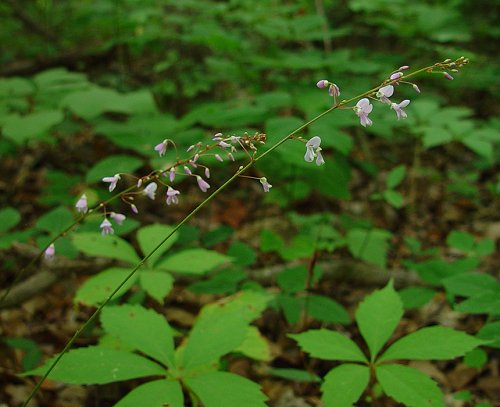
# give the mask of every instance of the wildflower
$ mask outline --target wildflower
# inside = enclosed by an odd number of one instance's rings
[[[192,145],[185,151],[189,153],[191,151],[195,148],[195,145]]]
[[[418,93],[419,93],[421,92],[419,88],[416,84],[412,84],[413,89]]]
[[[397,70],[400,71],[401,71],[409,69],[409,66],[405,65],[403,66],[402,66]]]
[[[138,214],[139,210],[138,212],[138,209],[135,204],[131,204],[131,210],[136,214]]]
[[[321,152],[322,150],[320,146],[321,142],[321,138],[318,136],[313,136],[306,144],[306,152],[304,158],[306,162],[312,162],[316,157],[316,163],[318,166],[324,164],[324,161]]]
[[[403,76],[403,73],[398,71],[398,72],[393,73],[390,77],[391,81],[392,80],[398,79]]]
[[[44,257],[46,260],[50,260],[54,259],[55,255],[55,247],[53,243],[51,243],[47,248],[44,253]]]
[[[196,163],[197,162],[199,158],[199,154],[197,153],[196,153],[192,160],[189,160],[193,163]]]
[[[259,180],[262,185],[264,192],[269,192],[270,188],[272,188],[272,185],[268,183],[267,178],[263,177],[262,176]]]
[[[81,196],[75,205],[76,208],[78,212],[82,213],[86,213],[88,211],[87,200],[86,194],[82,194]]]
[[[111,223],[106,217],[100,225],[101,231],[101,232],[103,236],[110,234],[114,234],[114,231]]]
[[[444,72],[444,77],[449,80],[453,80],[454,79],[452,75],[451,76],[448,72]]]
[[[233,163],[235,160],[235,159],[232,153],[228,153],[229,160],[230,159]]]
[[[223,162],[223,160],[219,154],[215,154],[215,157],[218,161]]]
[[[388,85],[381,88],[377,91],[376,95],[382,103],[386,103],[389,104],[391,103],[389,99],[388,98],[392,96],[394,92],[394,86],[390,85]]]
[[[220,133],[218,133],[213,136],[213,140],[215,141],[219,141],[223,139],[222,138],[223,134],[219,132]]]
[[[172,167],[169,172],[169,178],[170,182],[173,182],[175,178],[176,173],[175,172],[175,167]]]
[[[358,102],[354,108],[354,110],[357,115],[360,119],[360,123],[363,127],[370,126],[372,125],[372,121],[368,118],[368,114],[372,111],[373,107],[370,102],[368,98],[364,98],[359,101]]]
[[[112,177],[105,177],[101,180],[104,182],[106,182],[110,183],[109,188],[109,192],[112,192],[116,187],[117,183],[120,179],[121,178],[119,174],[116,174]]]
[[[330,82],[326,80],[321,80],[317,82],[316,86],[321,89],[325,88],[326,87],[330,84]]]
[[[199,187],[202,191],[202,192],[206,192],[209,187],[210,189],[210,185],[201,177],[197,175],[198,176],[196,176]]]
[[[223,148],[228,148],[232,146],[226,142],[221,140],[218,144],[219,146]]]
[[[206,167],[205,170],[205,176],[208,178],[210,178],[210,171],[208,167]]]
[[[158,152],[160,157],[161,157],[166,154],[167,146],[168,141],[166,140],[164,140],[164,141],[154,147],[154,150]]]
[[[155,182],[151,182],[153,183],[148,184],[143,191],[143,193],[151,199],[154,200],[155,198],[156,191],[158,186],[157,185]]]
[[[184,165],[184,170],[186,174],[191,175],[192,175],[192,173],[189,167],[185,166]]]
[[[179,191],[174,189],[169,186],[166,193],[166,201],[167,205],[176,204],[178,204],[178,199],[177,195],[181,194],[180,193]]]
[[[335,84],[331,83],[333,84],[330,84],[328,92],[330,96],[335,97],[336,97],[340,96],[340,92],[339,87]]]
[[[126,218],[126,216],[122,214],[113,212],[112,213],[111,211],[110,216],[118,225],[122,225],[123,222]]]
[[[136,185],[138,189],[139,188],[142,186],[143,180],[142,178],[139,178]]]
[[[406,112],[402,109],[409,105],[410,101],[411,100],[403,100],[402,102],[398,104],[394,103],[391,104],[391,108],[394,109],[397,115],[397,119],[399,120],[402,118],[406,118],[407,116]]]

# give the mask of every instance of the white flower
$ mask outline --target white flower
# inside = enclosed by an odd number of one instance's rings
[[[112,192],[116,187],[117,183],[120,179],[121,178],[119,174],[116,174],[112,177],[105,177],[101,180],[104,182],[110,183],[109,188],[109,192]]]
[[[411,100],[403,100],[402,102],[398,104],[394,103],[391,104],[391,108],[394,109],[397,115],[397,118],[398,120],[406,118],[407,116],[406,112],[402,109],[409,105],[410,101]]]
[[[151,199],[154,200],[155,198],[156,191],[158,186],[157,185],[155,182],[151,182],[153,183],[148,184],[143,191],[143,193]]]
[[[373,107],[370,102],[368,98],[364,98],[359,101],[358,102],[354,108],[354,110],[357,115],[360,119],[360,124],[364,127],[372,125],[372,121],[368,118],[368,114],[372,111]]]

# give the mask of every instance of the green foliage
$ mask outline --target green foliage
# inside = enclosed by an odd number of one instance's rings
[[[323,395],[322,400],[325,407],[349,407],[361,397],[370,380],[370,366],[374,369],[377,381],[386,395],[401,403],[411,407],[444,406],[444,399],[440,389],[426,374],[407,366],[387,362],[391,360],[412,359],[416,360],[427,359],[449,359],[464,355],[486,342],[458,331],[439,326],[423,328],[400,339],[391,345],[381,356],[377,356],[397,327],[403,314],[403,305],[391,282],[386,287],[367,296],[357,309],[356,320],[358,327],[368,347],[370,358],[366,357],[356,343],[342,334],[334,331],[324,329],[289,335],[298,342],[299,346],[313,357],[330,360],[357,362],[362,364],[343,364],[331,370],[325,377],[321,388]]]

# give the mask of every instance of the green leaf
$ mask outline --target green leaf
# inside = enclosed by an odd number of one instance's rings
[[[384,200],[393,207],[397,209],[401,208],[404,204],[404,198],[402,194],[397,191],[393,190],[387,190],[382,193]]]
[[[493,276],[483,273],[474,272],[470,273],[463,273],[441,280],[446,289],[447,293],[459,296],[469,297],[483,294],[492,291],[498,290],[499,285],[497,281]]]
[[[441,326],[434,326],[421,329],[400,339],[390,346],[384,354],[379,358],[379,362],[390,360],[408,359],[415,360],[444,360],[458,357],[485,343],[484,341],[477,339],[462,332]]]
[[[388,189],[393,189],[397,187],[403,180],[405,176],[406,172],[406,168],[404,165],[400,165],[391,170],[388,174],[386,180],[386,184]]]
[[[227,372],[211,372],[194,377],[185,378],[187,385],[196,395],[201,401],[205,407],[266,407],[266,397],[261,391],[259,386],[255,383],[243,377]]]
[[[493,161],[494,153],[493,144],[489,141],[483,140],[477,137],[473,133],[473,135],[466,137],[461,140],[463,144],[473,151],[477,154],[484,157],[489,161]]]
[[[70,351],[63,356],[48,376],[50,379],[60,381],[71,384],[103,384],[143,377],[165,375],[166,371],[159,365],[145,358],[129,352],[105,348],[97,346],[90,346],[92,347],[81,348]],[[24,373],[23,375],[44,375],[56,357],[53,357],[41,367]]]
[[[252,265],[255,261],[257,256],[254,250],[248,245],[242,242],[238,241],[234,241],[230,246],[228,250],[227,254],[234,259],[235,263],[237,263],[240,267],[244,267]]]
[[[425,132],[423,139],[423,144],[426,149],[445,144],[453,140],[453,136],[448,130],[437,127],[429,127]]]
[[[63,121],[64,117],[61,111],[55,110],[48,110],[32,113],[24,116],[12,115],[7,118],[3,123],[3,127],[2,131],[4,135],[12,140],[16,143],[21,144],[31,139],[38,138],[55,125]]]
[[[337,332],[325,329],[309,330],[300,334],[289,334],[290,337],[297,341],[302,350],[308,353],[313,357],[328,360],[354,361],[361,362],[366,362],[367,360],[365,356],[356,344],[352,340]]]
[[[491,322],[484,325],[477,334],[478,338],[489,341],[488,346],[491,347],[500,348],[500,321],[494,321],[496,322]]]
[[[461,231],[452,231],[447,237],[447,242],[448,246],[452,247],[467,253],[473,250],[474,244],[474,238],[471,234]]]
[[[331,370],[325,377],[321,389],[323,394],[322,399],[324,407],[351,407],[361,396],[369,382],[370,376],[370,372],[368,367],[355,364],[343,364]]]
[[[284,248],[285,244],[282,238],[277,234],[269,230],[263,229],[260,235],[260,247],[263,252],[279,251]]]
[[[296,369],[288,368],[272,368],[268,370],[268,374],[274,376],[282,378],[290,381],[305,382],[322,382],[320,377],[305,370]]]
[[[22,366],[23,370],[28,370],[33,369],[39,364],[42,357],[42,352],[37,343],[31,339],[19,337],[7,337],[2,340],[9,346],[9,347],[22,350],[24,354],[22,358]]]
[[[174,367],[174,346],[172,330],[165,318],[151,309],[147,309],[137,305],[122,305],[120,306],[109,306],[103,309],[101,317],[101,321],[104,328],[108,333],[116,337],[134,348],[172,368]]]
[[[178,381],[170,380],[157,380],[143,384],[130,391],[127,395],[114,405],[114,407],[135,407],[139,406],[158,407],[184,407],[184,398],[182,388]]]
[[[174,227],[161,224],[153,224],[141,228],[137,233],[137,239],[142,252],[145,255],[149,254],[162,240],[172,233]],[[147,261],[147,263],[151,268],[163,254],[170,249],[170,247],[178,240],[178,234],[176,231]]]
[[[488,361],[488,356],[487,352],[482,349],[478,348],[477,348],[473,350],[464,355],[464,359],[463,360],[466,365],[470,367],[476,368],[480,368],[484,366]]]
[[[98,233],[87,232],[74,234],[72,238],[75,246],[81,251],[87,255],[91,256],[109,258],[121,260],[133,264],[139,263],[140,259],[131,245],[123,239],[116,236],[103,236]]]
[[[9,207],[0,210],[0,232],[4,232],[17,225],[21,219],[21,215],[16,209]]]
[[[119,173],[133,173],[142,166],[142,160],[130,155],[113,155],[107,157],[96,164],[86,173],[85,181],[88,183],[100,182],[103,177],[112,176]]]
[[[402,403],[409,407],[444,407],[444,402],[443,395],[437,384],[433,381],[425,374],[415,369],[406,366],[394,364],[387,364],[376,367],[376,376],[385,394],[386,394],[398,402]]]
[[[162,261],[157,264],[157,268],[163,269],[174,272],[181,273],[199,275],[205,274],[216,267],[231,261],[231,258],[214,251],[199,248],[197,249],[190,249],[182,251],[171,256]]]
[[[307,309],[308,313],[314,318],[323,322],[332,323],[349,324],[351,320],[348,314],[342,305],[332,299],[325,296],[315,295],[311,295],[306,298]]]
[[[247,329],[247,333],[245,338],[243,342],[240,346],[235,349],[236,352],[239,352],[250,358],[257,360],[265,361],[269,361],[272,359],[271,352],[269,344],[265,338],[256,327],[250,325]]]
[[[356,312],[356,320],[361,333],[367,344],[371,355],[371,360],[375,360],[376,356],[382,347],[391,336],[396,328],[403,314],[403,308],[401,299],[394,290],[392,281],[390,281],[386,287],[367,296],[359,306]]]
[[[381,267],[385,267],[386,263],[388,248],[387,240],[392,236],[387,230],[375,229],[368,230],[362,229],[351,229],[347,234],[347,244],[349,249],[353,256],[377,265]]]
[[[38,220],[36,224],[37,228],[42,230],[54,233],[59,233],[73,223],[74,219],[73,215],[66,207],[60,206],[41,216]]]
[[[435,295],[436,291],[430,288],[424,287],[406,287],[398,292],[401,298],[403,305],[406,310],[419,308],[429,302]]]
[[[109,296],[113,290],[120,285],[130,273],[132,269],[120,268],[109,268],[90,278],[79,288],[74,298],[74,302],[89,305],[96,306],[105,301]],[[116,299],[125,294],[136,281],[137,279],[137,273],[134,276],[130,278],[114,297]]]
[[[280,288],[285,292],[290,293],[295,293],[304,290],[306,286],[307,274],[307,268],[302,265],[293,267],[287,268],[279,273],[277,276],[277,283]]]
[[[169,274],[165,272],[161,271],[153,271],[143,270],[145,271],[140,271],[139,276],[140,286],[153,298],[162,304],[167,296],[170,292],[173,286],[174,278]]]
[[[454,307],[455,311],[468,313],[483,314],[481,313],[487,314],[500,315],[500,290],[496,289],[496,291],[487,292],[480,295],[475,296],[471,297]]]

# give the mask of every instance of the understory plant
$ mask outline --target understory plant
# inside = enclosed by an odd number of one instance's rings
[[[251,179],[266,193],[272,192],[272,174],[256,177],[244,173],[291,139],[303,144],[299,151],[287,143],[291,151],[288,159],[319,167],[328,167],[329,154],[324,151],[324,140],[319,136],[305,138],[301,132],[335,109],[350,109],[363,127],[373,126],[371,115],[375,103],[392,110],[397,120],[407,119],[411,100],[394,101],[390,99],[399,87],[409,85],[414,93],[421,93],[418,85],[409,80],[420,73],[434,73],[453,81],[452,74],[469,61],[463,57],[454,61],[448,60],[408,73],[409,66],[403,66],[393,72],[379,85],[352,98],[340,100],[341,89],[337,84],[325,79],[318,81],[316,86],[327,91],[333,102],[332,107],[297,128],[282,138],[260,132],[232,135],[216,133],[210,142],[198,141],[186,148],[187,157],[183,157],[175,140],[165,139],[154,146],[159,165],[154,171],[139,176],[123,172],[109,173],[101,178],[110,193],[123,187],[120,192],[91,208],[87,194],[83,193],[75,204],[79,217],[57,235],[50,237],[41,253],[28,267],[43,256],[48,263],[58,255],[57,241],[88,219],[98,219],[99,232],[76,232],[71,242],[83,253],[122,260],[125,266],[106,270],[83,286],[77,296],[78,301],[98,307],[69,341],[61,352],[42,367],[25,373],[42,376],[23,405],[27,406],[46,378],[81,384],[102,383],[156,376],[161,379],[139,385],[116,405],[132,406],[149,398],[149,405],[183,406],[185,393],[189,395],[192,405],[257,407],[265,405],[265,397],[254,382],[222,370],[221,358],[232,352],[254,357],[256,349],[266,349],[259,332],[248,324],[259,316],[270,300],[269,296],[258,291],[245,291],[232,298],[205,307],[187,337],[175,348],[173,330],[162,316],[139,305],[116,305],[115,301],[135,283],[161,304],[168,293],[177,274],[199,275],[222,263],[230,261],[230,257],[211,252],[212,262],[204,249],[190,249],[172,254],[166,252],[174,243],[180,229],[215,197],[237,178]],[[402,302],[390,283],[386,288],[366,298],[356,312],[356,321],[369,350],[369,358],[348,338],[334,331],[314,330],[292,336],[305,351],[318,358],[351,362],[332,369],[322,384],[324,407],[343,407],[356,402],[370,382],[377,380],[387,395],[409,406],[443,406],[442,394],[437,386],[424,375],[404,365],[390,362],[407,359],[450,359],[461,355],[486,342],[443,327],[428,327],[400,339],[379,356],[381,350],[394,331],[402,316]],[[143,253],[141,258],[124,240],[111,235],[130,216],[111,210],[112,202],[119,198],[132,214],[140,212],[143,199],[156,200],[160,191],[167,206],[177,205],[184,195],[176,185],[181,178],[194,181],[202,193],[212,192],[174,227],[154,226],[140,228],[136,238]],[[302,299],[298,292],[309,288],[310,281],[297,286],[287,284],[285,272],[279,282],[282,292],[277,298],[289,321],[295,323],[304,305],[312,315],[323,321],[349,323],[349,317],[342,307],[326,297],[310,295]],[[347,232],[345,242],[353,256],[364,259],[367,239],[372,237],[384,246],[390,235],[386,231],[373,228],[353,227]],[[372,199],[383,199],[397,209],[403,205],[401,195],[395,190],[405,176],[405,167],[396,167],[386,178],[386,190]],[[78,336],[100,316],[106,340],[94,346],[69,351]],[[214,163],[247,159],[223,184],[215,188],[211,179]],[[385,257],[376,251],[378,246],[368,246],[379,266],[385,266]],[[322,306],[338,312],[335,316],[325,317]],[[265,351],[259,351],[260,358],[265,359]],[[270,138],[273,142],[269,148],[265,145]]]

